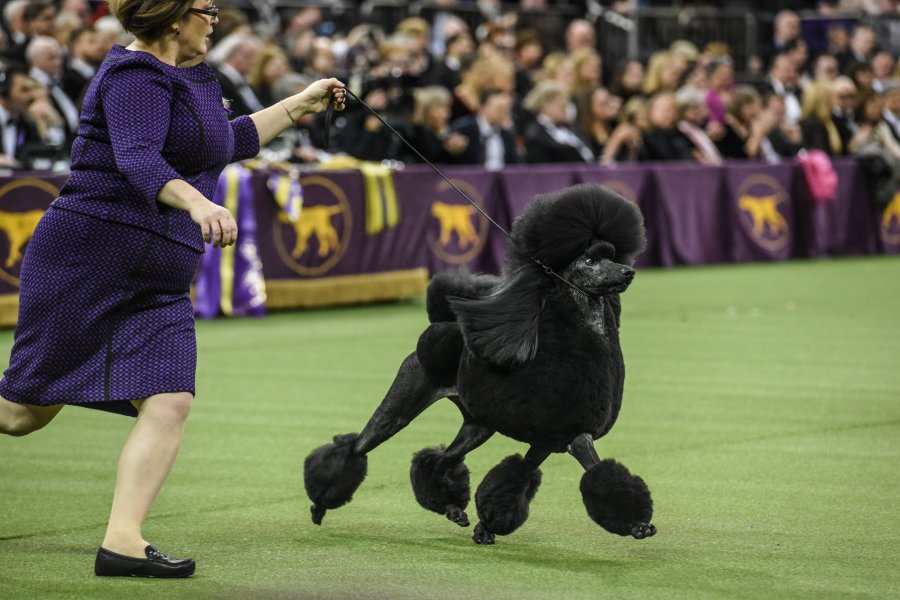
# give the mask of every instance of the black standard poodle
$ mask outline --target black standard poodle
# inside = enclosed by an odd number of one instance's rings
[[[428,328],[421,334],[415,351],[404,360],[389,391],[360,434],[337,435],[332,442],[313,451],[304,462],[304,478],[314,523],[320,524],[327,510],[347,504],[367,474],[367,454],[397,433],[433,403],[446,396],[458,406],[464,421],[450,446],[423,449],[413,456],[410,475],[415,497],[422,506],[464,527],[470,524],[465,510],[470,500],[469,470],[464,463],[464,456],[497,432],[530,445],[526,454],[508,456],[487,473],[474,495],[479,521],[472,537],[479,544],[493,544],[496,535],[509,535],[524,523],[541,480],[540,466],[552,452],[570,452],[586,470],[579,485],[589,516],[608,532],[640,539],[654,535],[651,495],[644,481],[613,459],[599,459],[592,442],[608,433],[618,417],[623,393],[624,364],[619,342],[620,296],[633,280],[632,260],[646,247],[643,220],[637,207],[609,189],[594,184],[581,184],[535,198],[512,226],[502,276],[478,275],[460,272],[435,275],[427,291]]]

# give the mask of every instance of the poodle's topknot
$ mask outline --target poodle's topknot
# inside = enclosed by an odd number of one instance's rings
[[[579,184],[554,192],[536,196],[523,213],[514,221],[507,248],[506,270],[511,272],[528,264],[535,258],[558,272],[578,257],[596,240],[607,241],[615,247],[615,261],[629,266],[646,246],[643,219],[638,207],[610,189],[596,184]]]

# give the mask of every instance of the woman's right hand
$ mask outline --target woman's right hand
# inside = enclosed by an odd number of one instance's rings
[[[206,243],[212,243],[213,247],[225,247],[235,243],[237,235],[237,223],[229,210],[210,201],[205,200],[196,204],[189,210],[190,218],[200,226],[203,237]]]

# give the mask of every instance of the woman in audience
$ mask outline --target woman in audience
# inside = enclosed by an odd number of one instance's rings
[[[643,131],[648,127],[646,102],[640,96],[636,96],[624,104],[621,113],[622,119],[613,131],[600,156],[600,163],[607,164],[622,162],[635,162],[641,157],[643,149]]]
[[[820,82],[811,84],[804,92],[802,106],[802,117],[800,124],[803,146],[808,149],[816,149],[821,150],[832,156],[848,155],[850,138],[849,131],[842,132],[835,120],[832,112],[835,105],[835,100],[831,84]]]
[[[466,137],[458,133],[451,132],[449,128],[451,96],[447,89],[437,86],[417,89],[415,93],[415,106],[412,127],[408,141],[430,162],[441,163],[452,162],[452,157],[459,155],[466,149],[468,142]],[[411,162],[423,162],[414,152],[405,159]]]
[[[278,46],[274,44],[268,44],[257,54],[254,64],[248,76],[248,82],[255,94],[262,104],[266,106],[275,102],[276,98],[273,90],[276,85],[290,70],[287,54]]]
[[[586,108],[579,112],[578,124],[586,134],[591,149],[595,156],[600,156],[614,129],[622,107],[621,99],[611,94],[606,88],[597,87],[589,94]]]
[[[744,86],[737,89],[732,96],[724,120],[725,133],[717,143],[717,147],[724,159],[756,159],[762,157],[763,141],[777,124],[772,113],[762,110],[761,98],[756,90],[748,86]]]
[[[631,98],[643,96],[641,89],[645,74],[644,64],[639,60],[635,59],[631,59],[621,64],[614,74],[610,90],[614,95],[622,98],[623,103],[627,103]]]
[[[678,114],[676,100],[673,94],[664,92],[656,95],[649,101],[648,110],[649,128],[643,133],[644,159],[652,161],[696,161],[693,143],[677,128]]]

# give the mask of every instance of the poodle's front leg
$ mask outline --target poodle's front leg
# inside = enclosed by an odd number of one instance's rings
[[[639,476],[633,475],[622,465],[611,459],[600,460],[595,450],[591,434],[586,433],[579,436],[569,445],[568,450],[579,462],[586,471],[582,478],[580,487],[584,503],[591,518],[606,530],[619,535],[641,539],[655,535],[656,527],[651,524],[653,505],[650,493],[645,483]]]
[[[421,506],[431,511],[444,515],[451,521],[463,527],[468,527],[469,521],[465,510],[470,498],[469,470],[464,463],[464,456],[487,441],[495,433],[491,429],[469,422],[464,422],[456,437],[447,448],[425,448],[414,455],[410,471],[410,477],[415,496]]]
[[[517,529],[527,520],[529,513],[529,505],[540,485],[541,475],[539,467],[550,454],[550,451],[532,446],[524,457],[517,454],[508,457],[488,472],[476,491],[476,508],[480,520],[473,532],[473,541],[478,544],[493,544],[497,535],[508,535]]]

